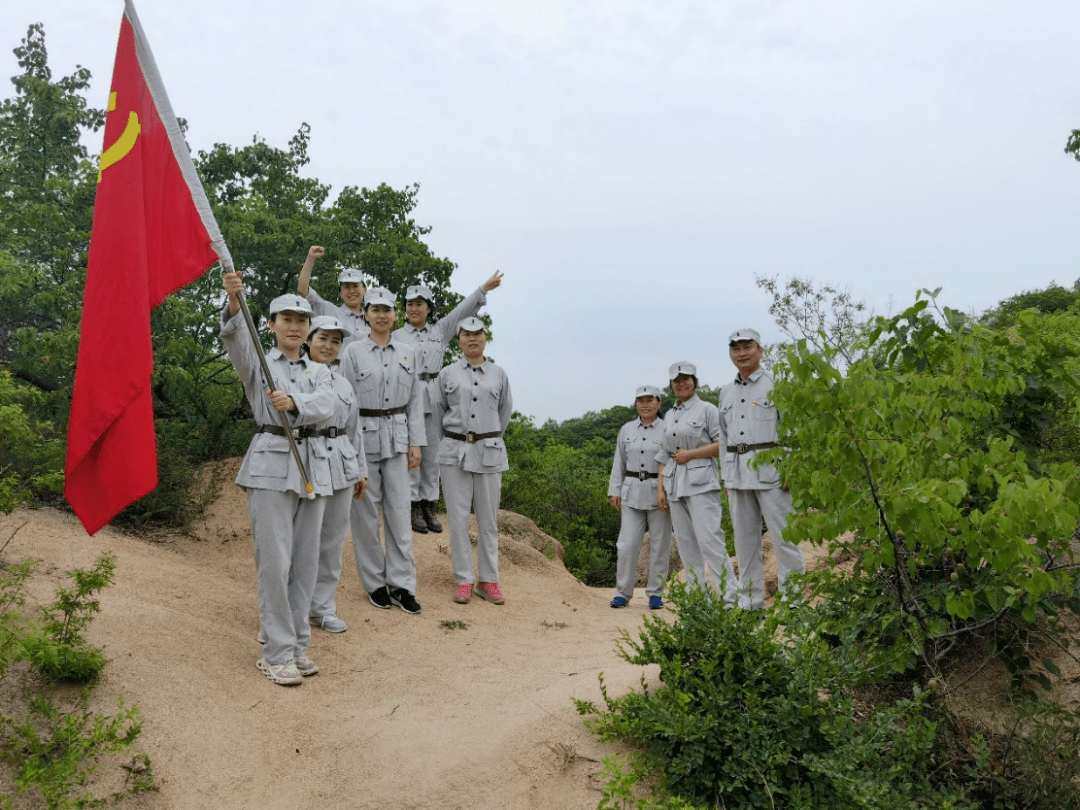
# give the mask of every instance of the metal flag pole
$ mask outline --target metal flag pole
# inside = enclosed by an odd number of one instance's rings
[[[257,329],[247,304],[242,288],[238,294],[238,301],[248,329],[249,335],[258,357],[263,376],[269,391],[278,390],[266,360],[264,352],[258,337]],[[270,408],[277,413],[290,448],[292,456],[296,463],[300,473],[306,494],[309,499],[315,499],[314,490],[301,457],[285,412]],[[223,263],[221,271],[223,277],[226,273],[226,269]]]

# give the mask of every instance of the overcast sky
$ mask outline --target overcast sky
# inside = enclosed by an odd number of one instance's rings
[[[943,287],[943,304],[980,312],[1013,293],[1080,278],[1080,165],[1062,152],[1070,131],[1080,127],[1080,4],[1074,0],[1004,1],[724,0],[705,1],[355,0],[136,0],[137,9],[176,113],[189,121],[188,141],[196,151],[220,142],[240,146],[257,134],[283,149],[302,121],[312,125],[310,174],[334,187],[421,184],[417,221],[433,228],[428,240],[434,252],[459,264],[452,286],[465,294],[499,268],[505,284],[488,297],[496,335],[488,350],[510,375],[516,408],[542,422],[631,402],[636,385],[665,383],[668,364],[685,358],[697,363],[702,383],[720,386],[735,374],[726,353],[726,335],[740,326],[757,326],[768,341],[779,338],[754,275],[803,276],[849,288],[881,313],[908,306],[920,287]],[[105,107],[123,6],[122,0],[8,0],[0,5],[0,77],[19,73],[12,51],[32,22],[43,21],[54,79],[82,64],[93,72],[91,101]]]

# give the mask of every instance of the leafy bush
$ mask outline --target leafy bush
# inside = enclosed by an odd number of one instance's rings
[[[109,555],[103,555],[91,570],[73,569],[67,573],[75,582],[74,588],[58,589],[56,602],[41,611],[44,617],[43,634],[28,634],[23,641],[23,654],[33,667],[51,680],[87,683],[95,681],[104,668],[105,660],[101,651],[87,643],[81,633],[100,609],[100,605],[93,595],[111,584],[116,559]]]
[[[17,796],[33,791],[37,793],[49,810],[61,810],[103,806],[128,794],[153,789],[154,785],[148,757],[144,754],[136,756],[128,770],[124,790],[114,792],[107,798],[96,797],[86,788],[102,762],[102,756],[126,753],[141,733],[142,721],[138,708],[125,706],[121,699],[116,716],[97,715],[88,710],[89,690],[83,689],[75,710],[63,711],[49,696],[37,695],[32,698],[30,715],[19,720],[0,716],[0,727],[4,732],[0,753],[13,768]]]
[[[956,794],[931,782],[936,725],[921,713],[927,694],[916,689],[913,697],[878,709],[860,719],[846,690],[864,675],[857,659],[841,657],[811,635],[779,633],[778,617],[725,608],[705,589],[673,583],[668,597],[677,610],[675,622],[648,614],[636,642],[623,630],[619,654],[632,665],[658,664],[664,687],[651,689],[642,678],[642,691],[611,699],[601,681],[605,707],[578,700],[578,712],[594,716],[589,725],[602,741],[622,740],[636,747],[632,782],[655,782],[653,802],[667,795],[711,807],[768,808],[883,808],[955,807]],[[631,779],[621,778],[619,765],[610,762],[607,798],[628,800]]]
[[[1073,575],[1065,566],[1080,507],[1080,468],[1075,463],[1047,464],[1038,456],[1048,391],[1061,402],[1076,402],[1080,326],[1022,311],[1009,331],[991,330],[948,308],[935,319],[923,299],[895,318],[875,320],[867,336],[867,352],[841,373],[831,351],[817,352],[801,340],[788,351],[773,395],[783,416],[781,442],[790,452],[770,451],[794,493],[795,509],[785,535],[792,542],[828,543],[855,561],[851,577],[820,577],[818,591],[830,601],[831,625],[823,629],[839,638],[859,638],[866,656],[899,672],[918,665],[931,676],[959,637],[1011,615],[1030,625],[1072,591]]]

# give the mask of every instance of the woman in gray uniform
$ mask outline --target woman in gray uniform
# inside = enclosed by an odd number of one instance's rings
[[[671,387],[679,402],[666,413],[660,447],[656,458],[659,463],[657,498],[660,509],[669,510],[680,556],[690,578],[708,584],[707,566],[712,569],[716,589],[722,593],[727,604],[736,604],[738,583],[726,547],[721,525],[720,484],[716,459],[719,453],[720,422],[718,408],[695,395],[698,384],[695,365],[682,360],[668,368]]]
[[[342,347],[368,333],[368,326],[364,316],[363,305],[367,287],[359,270],[348,268],[341,269],[338,277],[339,293],[343,303],[339,305],[332,304],[321,297],[310,285],[310,281],[316,261],[325,255],[325,248],[321,246],[311,246],[299,276],[297,286],[297,293],[308,301],[315,315],[322,316],[335,316],[347,328],[350,334],[343,339]]]
[[[356,396],[359,416],[353,443],[366,454],[368,478],[367,497],[353,501],[351,519],[353,542],[359,576],[374,607],[388,609],[395,604],[408,613],[420,613],[421,607],[415,598],[416,576],[410,520],[410,489],[409,470],[419,465],[425,439],[420,384],[414,347],[390,337],[396,321],[395,299],[388,289],[373,287],[365,295],[365,311],[371,330],[369,334],[343,348],[338,370],[351,383]],[[383,515],[385,550],[380,542],[379,527],[380,507]]]
[[[319,557],[318,574],[310,610],[310,623],[330,633],[344,632],[348,625],[337,615],[336,590],[341,574],[343,550],[352,500],[362,498],[366,490],[367,472],[366,456],[353,445],[358,417],[355,393],[350,382],[336,372],[343,339],[349,336],[349,332],[337,318],[332,316],[313,317],[307,341],[309,358],[331,369],[335,401],[334,414],[330,423],[328,440],[333,494],[327,498],[319,541]]]
[[[449,523],[451,559],[457,587],[454,602],[468,603],[474,591],[473,558],[469,535],[470,509],[475,511],[478,526],[477,555],[478,580],[475,591],[480,597],[497,605],[505,604],[498,582],[498,537],[496,523],[500,497],[502,472],[508,468],[507,450],[502,436],[511,420],[513,405],[508,379],[502,368],[487,360],[484,354],[487,338],[483,323],[475,316],[460,322],[458,337],[463,357],[441,370],[438,379],[434,415],[441,432],[438,454]]]
[[[311,308],[303,298],[295,295],[278,296],[269,305],[269,330],[275,335],[276,345],[265,357],[278,390],[269,391],[262,375],[256,348],[239,313],[242,284],[239,272],[222,277],[228,300],[222,312],[220,338],[243,386],[257,426],[236,481],[246,492],[255,547],[261,632],[266,638],[262,656],[255,664],[274,684],[295,685],[319,669],[305,654],[310,635],[308,616],[317,573],[319,534],[326,497],[333,491],[325,429],[335,409],[330,370],[302,356],[301,347],[308,334]],[[315,497],[309,498],[277,414],[284,413],[295,437]]]
[[[502,274],[496,271],[483,285],[461,301],[451,312],[441,319],[436,320],[432,291],[425,285],[409,286],[406,295],[406,323],[393,333],[393,338],[414,345],[417,356],[419,375],[423,385],[423,408],[427,447],[436,448],[440,438],[439,424],[433,415],[433,407],[437,394],[436,380],[443,365],[444,355],[451,338],[457,333],[459,322],[464,318],[475,315],[486,302],[486,294],[501,285]],[[424,452],[420,466],[411,470],[411,521],[413,531],[418,533],[441,532],[443,528],[434,515],[434,506],[439,497],[439,465],[435,452]]]
[[[658,420],[661,391],[655,386],[645,385],[637,389],[634,403],[639,417],[627,423],[619,431],[609,483],[608,495],[613,508],[621,512],[621,524],[617,544],[616,595],[609,604],[613,608],[624,608],[633,596],[639,558],[646,528],[650,538],[650,562],[646,588],[650,610],[663,608],[661,592],[668,573],[671,541],[671,522],[666,512],[660,509],[657,502],[658,465],[656,457],[664,424]]]

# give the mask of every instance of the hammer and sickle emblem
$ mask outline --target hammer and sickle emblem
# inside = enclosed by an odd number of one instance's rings
[[[97,182],[101,182],[104,170],[121,160],[132,150],[141,131],[141,127],[136,111],[131,111],[128,116],[128,120],[125,129],[118,139],[103,152],[100,163]],[[108,110],[112,113],[116,108],[117,95],[115,92],[110,94]]]

